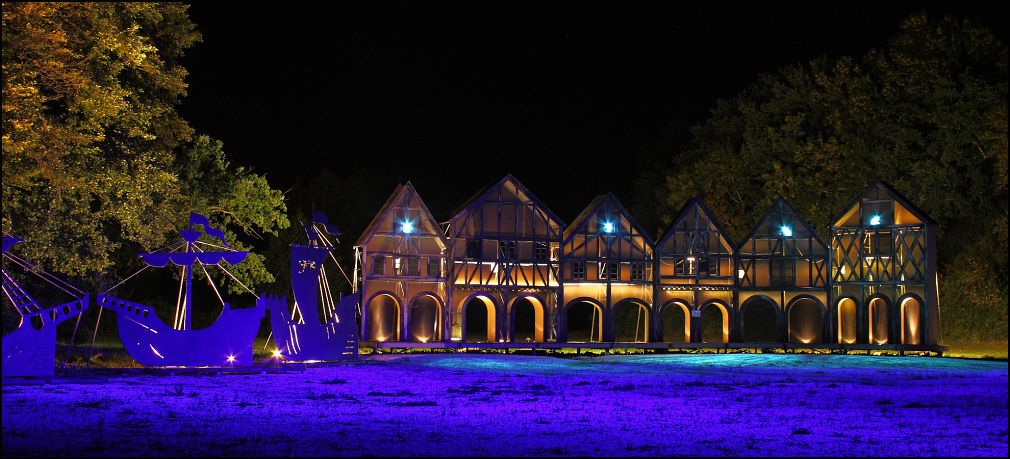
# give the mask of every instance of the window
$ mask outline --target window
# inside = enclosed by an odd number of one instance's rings
[[[405,276],[419,276],[419,271],[420,259],[417,257],[405,257]]]
[[[603,263],[600,266],[600,279],[619,280],[619,270],[620,266],[619,263],[613,262]]]
[[[534,260],[538,262],[546,262],[548,259],[548,244],[545,242],[534,242]]]
[[[371,273],[376,275],[380,275],[384,274],[385,256],[377,255],[372,257]]]
[[[707,276],[709,271],[709,258],[703,256],[697,258],[698,268],[698,273],[703,276]]]
[[[477,239],[471,240],[466,240],[466,258],[473,259],[478,259],[482,257],[481,240]]]
[[[686,272],[685,268],[686,264],[686,260],[684,259],[679,258],[675,260],[675,274],[678,275],[684,275]]]
[[[795,265],[796,261],[793,259],[773,259],[770,260],[771,279],[771,285],[776,286],[794,286],[796,281],[795,274]]]
[[[586,269],[585,262],[575,262],[572,266],[572,275],[573,279],[581,280],[585,279]]]
[[[631,266],[631,280],[636,281],[641,281],[645,280],[645,263],[633,263]]]
[[[427,273],[428,277],[441,277],[441,258],[437,257],[428,257],[428,264]]]
[[[720,276],[720,263],[721,261],[719,257],[711,257],[708,262],[708,272],[707,270],[709,276]]]
[[[516,241],[499,241],[500,255],[501,259],[512,260],[516,260]]]

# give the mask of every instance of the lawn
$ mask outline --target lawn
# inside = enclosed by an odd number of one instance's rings
[[[643,355],[567,358],[506,355],[371,355],[356,362],[324,365],[284,374],[197,376],[137,375],[65,381],[42,385],[8,385],[3,388],[3,455],[25,455],[583,455],[957,455],[1007,455],[1007,362],[924,357],[758,354]]]

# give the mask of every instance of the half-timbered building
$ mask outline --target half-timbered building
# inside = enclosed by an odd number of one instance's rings
[[[901,344],[936,344],[938,340],[938,303],[936,265],[936,223],[888,184],[876,181],[854,199],[832,223],[830,306],[834,327],[830,332],[831,340],[840,343]]]
[[[612,193],[595,198],[564,232],[561,249],[562,313],[558,315],[559,341],[586,341],[649,342],[654,291],[653,280],[653,242]],[[571,332],[575,328],[586,331],[576,336]]]
[[[656,245],[657,299],[656,341],[675,342],[702,342],[703,310],[708,320],[719,319],[722,333],[718,338],[718,342],[728,342],[730,338],[730,327],[735,301],[735,245],[712,212],[699,197],[694,197],[686,203]]]
[[[446,227],[449,266],[447,292],[451,302],[452,340],[501,342],[508,341],[543,341],[556,339],[552,320],[556,310],[559,288],[558,273],[559,265],[558,254],[564,223],[510,173],[493,184],[479,191],[453,214]]]
[[[713,213],[698,196],[688,201],[655,244],[613,194],[598,196],[568,226],[510,174],[473,194],[446,222],[438,224],[409,182],[396,188],[356,245],[361,286],[361,335],[366,341],[523,343],[528,342],[602,342],[860,344],[936,345],[939,334],[935,258],[935,223],[887,184],[878,181],[861,193],[832,222],[830,248],[785,199],[777,198],[741,242],[735,245]]]
[[[433,217],[410,182],[397,187],[356,243],[355,249],[361,266],[362,336],[365,341],[409,341],[424,342],[444,340],[448,335],[448,315],[446,311],[446,241],[437,221]]]
[[[816,233],[783,198],[778,198],[770,207],[740,244],[737,257],[739,314],[736,329],[738,333],[734,340],[749,342],[757,341],[809,343],[822,342],[824,336],[828,283],[827,246]]]

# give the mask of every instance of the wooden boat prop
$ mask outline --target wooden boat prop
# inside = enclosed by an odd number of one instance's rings
[[[327,279],[325,261],[330,257],[336,264],[336,259],[332,256],[333,245],[324,232],[330,234],[336,241],[340,234],[339,230],[329,224],[326,215],[318,211],[313,213],[312,225],[304,225],[309,244],[291,244],[291,278],[294,301],[290,308],[286,296],[261,295],[258,303],[269,310],[273,339],[276,347],[273,351],[274,358],[292,361],[336,360],[357,358],[358,350],[357,326],[355,320],[355,312],[360,299],[360,293],[348,295],[338,294],[338,301],[335,301]],[[321,302],[323,317],[318,313]],[[337,268],[343,271],[337,263]]]
[[[153,307],[111,296],[104,292],[96,296],[98,305],[115,311],[120,337],[127,352],[140,363],[146,366],[222,366],[251,365],[253,360],[253,344],[264,313],[263,305],[257,303],[254,308],[233,309],[229,303],[224,301],[206,269],[207,265],[216,266],[245,288],[220,262],[234,265],[244,261],[249,252],[232,250],[225,241],[223,231],[212,228],[205,216],[191,212],[189,230],[179,231],[184,241],[162,249],[185,248],[183,252],[159,251],[138,254],[146,265],[142,270],[151,267],[165,267],[170,263],[181,267],[182,273],[174,323],[170,326],[158,318]],[[193,271],[199,266],[222,305],[222,312],[213,324],[206,328],[194,330],[191,325]],[[192,230],[194,225],[202,225],[206,235],[219,238],[224,247],[199,241],[201,232]]]
[[[72,301],[44,308],[10,275],[6,269],[2,269],[2,289],[11,304],[20,316],[20,324],[15,330],[2,338],[3,359],[2,364],[2,376],[53,376],[55,372],[56,336],[57,326],[68,319],[77,316],[87,309],[89,304],[89,295],[51,274],[7,251],[22,239],[4,235],[2,241],[2,252],[4,260],[17,265],[73,297]]]

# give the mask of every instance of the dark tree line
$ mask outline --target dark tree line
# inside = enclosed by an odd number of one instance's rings
[[[691,140],[669,149],[672,159],[640,178],[636,208],[642,221],[660,231],[692,195],[701,195],[737,241],[742,237],[777,196],[783,196],[825,236],[832,217],[873,180],[882,179],[892,184],[938,222],[941,313],[945,337],[957,339],[1007,337],[1007,47],[988,30],[963,18],[932,18],[921,12],[903,21],[898,32],[886,44],[857,57],[820,58],[763,75],[732,99],[718,101],[706,121],[691,128]]]

